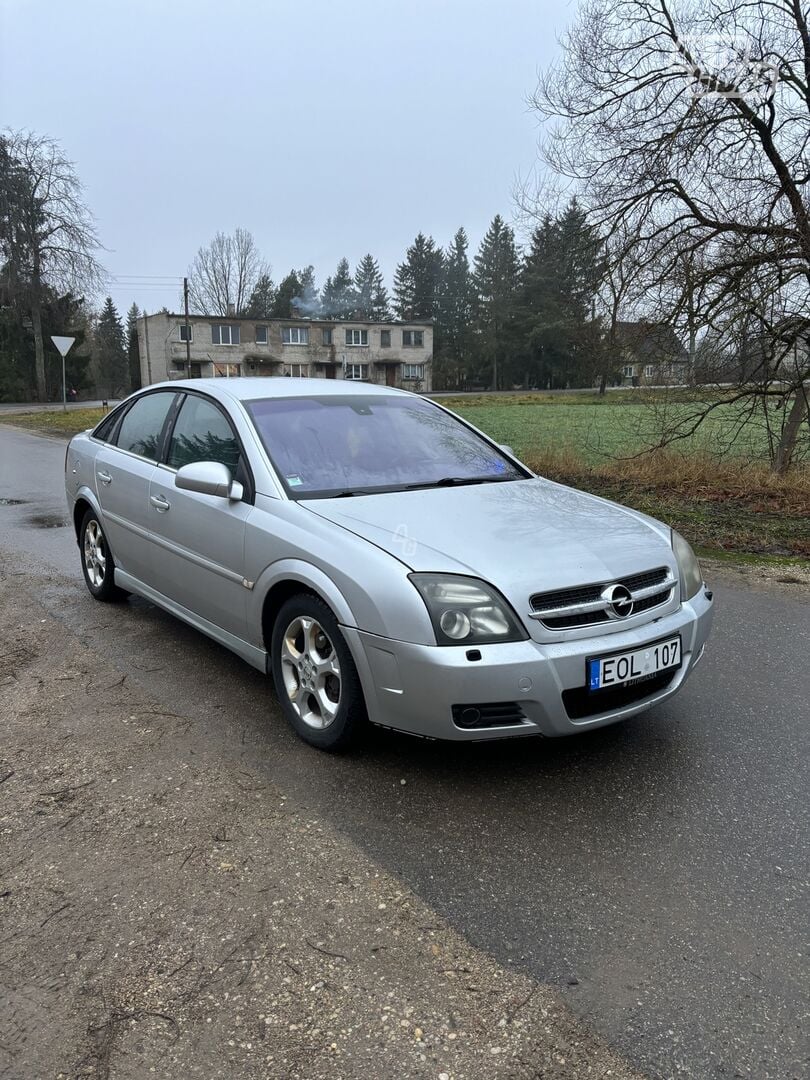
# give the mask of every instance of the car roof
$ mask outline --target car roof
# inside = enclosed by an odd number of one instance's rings
[[[272,377],[239,377],[230,378],[218,377],[174,380],[150,385],[148,389],[199,390],[220,398],[228,397],[235,400],[244,401],[280,397],[307,397],[371,395],[378,396],[410,395],[408,391],[358,381],[318,378]]]

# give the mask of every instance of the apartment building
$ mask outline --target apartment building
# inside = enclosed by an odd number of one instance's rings
[[[334,321],[299,319],[252,319],[229,316],[190,315],[187,325],[184,315],[163,312],[139,319],[138,332],[142,386],[177,378],[258,376],[277,377],[316,377],[363,381],[418,391],[430,391],[433,344],[433,325],[429,322],[396,322]]]

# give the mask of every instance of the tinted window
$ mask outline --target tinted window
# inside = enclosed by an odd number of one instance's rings
[[[152,460],[157,460],[160,448],[160,437],[166,416],[175,396],[173,392],[151,393],[138,399],[127,412],[121,424],[116,442],[118,447]]]
[[[229,423],[221,411],[206,399],[192,395],[186,398],[176,421],[170,443],[168,464],[175,468],[199,461],[215,461],[225,464],[235,476],[238,467],[240,452],[238,441]]]
[[[494,447],[450,415],[429,402],[407,396],[377,396],[351,395],[268,399],[250,402],[248,408],[259,434],[272,461],[294,496],[305,497],[313,493],[321,497],[359,489],[374,491],[395,490],[414,485],[430,486],[439,482],[516,480],[525,476]]]
[[[121,410],[117,409],[108,415],[96,428],[93,433],[94,438],[107,442],[112,430],[121,414]]]

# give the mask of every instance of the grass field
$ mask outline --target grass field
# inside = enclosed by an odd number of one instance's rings
[[[78,432],[95,426],[105,414],[103,409],[72,409],[65,411],[59,408],[54,410],[20,413],[0,414],[0,421],[15,426],[58,437],[70,437]]]
[[[767,469],[767,442],[764,424],[750,421],[738,431],[735,410],[722,406],[693,438],[674,449],[636,456],[654,441],[655,414],[632,393],[614,392],[603,398],[588,394],[442,397],[440,401],[498,441],[507,444],[538,473],[635,507],[675,526],[697,547],[709,553],[743,553],[782,558],[810,559],[810,468],[804,459],[785,478],[776,477]],[[6,423],[61,437],[94,425],[103,416],[101,410],[62,410],[0,417]]]
[[[613,392],[601,397],[595,394],[547,395],[530,394],[496,398],[481,396],[442,397],[438,400],[498,440],[510,444],[521,458],[562,451],[591,465],[638,453],[655,444],[660,435],[662,421],[670,424],[695,412],[695,403],[648,394],[641,398],[638,393]],[[741,420],[738,408],[733,405],[720,405],[681,448],[688,455],[699,453],[761,463],[767,456],[767,431],[763,418]],[[810,448],[806,438],[801,451],[805,456]]]

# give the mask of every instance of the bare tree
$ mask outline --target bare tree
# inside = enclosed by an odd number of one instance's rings
[[[94,253],[100,248],[92,216],[83,200],[83,190],[72,163],[65,158],[57,142],[30,132],[6,130],[0,137],[0,248],[4,262],[3,271],[10,293],[23,303],[30,313],[35,345],[35,368],[38,397],[44,401],[47,396],[42,318],[43,291],[48,287],[76,292],[95,289],[104,275]]]
[[[226,316],[230,314],[240,315],[246,309],[255,286],[262,275],[269,275],[270,267],[261,257],[252,234],[244,229],[238,227],[231,236],[218,231],[210,244],[199,249],[188,274],[190,299],[193,310],[199,313]]]
[[[564,60],[542,77],[532,103],[548,122],[541,148],[545,161],[577,187],[596,224],[608,237],[619,232],[636,238],[633,256],[659,304],[668,294],[667,315],[687,326],[693,358],[697,350],[698,325],[727,338],[739,320],[756,323],[760,360],[729,396],[763,412],[775,403],[787,419],[773,450],[772,465],[781,471],[789,466],[802,424],[810,424],[807,402],[810,357],[810,217],[806,192],[810,174],[810,33],[801,0],[728,0],[672,6],[669,0],[585,0],[576,24],[564,39]],[[696,408],[675,435],[683,438],[701,422]],[[717,405],[704,396],[705,416]]]

